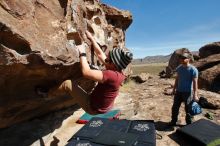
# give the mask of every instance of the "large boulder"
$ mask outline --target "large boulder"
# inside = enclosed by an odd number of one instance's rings
[[[213,42],[215,43],[211,43],[204,46],[199,49],[199,55],[201,58],[205,58],[211,55],[218,54],[220,54],[220,42]]]
[[[201,59],[194,63],[194,64],[197,68],[199,71],[199,79],[198,84],[199,82],[199,88],[203,88],[207,90],[218,92],[220,93],[220,54],[214,54],[216,55],[211,55],[205,58]]]
[[[147,81],[148,79],[152,78],[149,73],[141,73],[137,75],[133,75],[129,78],[132,80],[133,80],[138,83],[143,83]]]
[[[199,49],[199,55],[201,59],[194,63],[194,64],[198,69],[200,73],[199,74],[199,79],[198,84],[199,82],[199,88],[204,88],[204,89],[220,93],[220,42],[213,42],[215,43],[211,43],[204,46]]]
[[[112,7],[102,4],[95,0],[51,0],[47,1],[37,0],[33,1],[19,0],[7,1],[9,0],[0,0],[0,7],[0,82],[0,128],[6,127],[18,122],[26,120],[37,116],[75,104],[72,98],[67,98],[67,95],[50,99],[42,98],[35,94],[35,86],[42,86],[46,88],[50,88],[56,86],[66,79],[70,79],[80,84],[86,91],[90,92],[94,86],[94,82],[82,78],[79,64],[78,53],[76,46],[84,42],[91,48],[91,42],[84,36],[86,29],[94,35],[96,40],[101,46],[106,48],[106,53],[114,47],[125,48],[125,31],[132,22],[132,15],[127,11],[122,11]],[[87,50],[88,60],[91,64],[101,65],[94,56],[94,51]]]

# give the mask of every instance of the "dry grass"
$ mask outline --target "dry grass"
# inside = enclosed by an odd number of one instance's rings
[[[156,75],[158,75],[160,71],[161,72],[162,70],[166,70],[165,69],[168,64],[169,63],[150,63],[152,64],[147,64],[133,65],[131,66],[133,73],[133,74],[148,73]]]
[[[126,93],[130,90],[133,85],[134,87],[136,83],[132,80],[127,81],[129,82],[124,83],[122,87],[120,88],[120,92],[125,92]]]
[[[150,63],[152,64],[148,64],[132,65],[131,67],[133,72],[133,76],[134,75],[142,73],[149,73],[154,75],[158,75],[159,73],[160,72],[165,69],[168,64],[169,63]],[[130,87],[135,86],[136,83],[132,80],[130,80],[124,84],[123,85],[120,89],[120,92],[126,92],[131,89],[130,88]]]

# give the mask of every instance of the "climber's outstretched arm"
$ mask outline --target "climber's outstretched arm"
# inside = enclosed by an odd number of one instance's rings
[[[78,50],[79,50],[80,58],[80,62],[83,76],[86,78],[96,81],[97,81],[101,83],[103,82],[103,75],[102,71],[98,70],[94,70],[90,69],[86,56],[85,46],[83,42],[82,44],[77,46]]]
[[[95,52],[96,55],[100,61],[104,64],[105,62],[106,57],[107,59],[106,55],[102,50],[95,40],[91,33],[88,31],[86,31],[86,34],[87,36],[91,41],[93,45]]]

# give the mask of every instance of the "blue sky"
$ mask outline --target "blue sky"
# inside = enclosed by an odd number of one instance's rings
[[[196,51],[203,46],[211,42],[220,41],[220,12],[219,8],[220,4],[220,0],[184,0],[180,1],[176,0],[101,0],[101,2],[118,8],[124,10],[129,10],[132,14],[133,18],[133,22],[126,31],[126,47],[130,49],[133,53],[135,58],[142,58],[147,56],[160,55],[167,55],[171,53],[175,50],[184,47],[189,49],[192,51]]]

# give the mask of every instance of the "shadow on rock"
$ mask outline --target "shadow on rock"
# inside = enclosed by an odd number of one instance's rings
[[[54,130],[59,128],[62,124],[64,120],[70,116],[78,109],[79,109],[79,106],[75,105],[66,109],[52,113],[49,114],[44,116],[33,119],[29,121],[17,124],[12,126],[8,128],[0,129],[0,145],[9,146],[15,145],[18,146],[28,146],[32,144],[38,140],[40,141],[40,145],[44,146],[45,144],[43,137],[48,135],[48,134],[53,132]],[[53,141],[51,143],[52,146],[54,146],[58,145],[59,141],[60,140],[55,137],[53,137]]]

